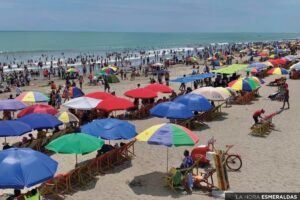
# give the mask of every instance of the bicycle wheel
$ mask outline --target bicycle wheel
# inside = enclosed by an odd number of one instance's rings
[[[226,165],[230,170],[237,171],[242,167],[242,162],[241,158],[237,155],[228,155],[228,157],[226,159]]]

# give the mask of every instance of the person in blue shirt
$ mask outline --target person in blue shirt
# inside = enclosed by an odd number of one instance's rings
[[[192,166],[194,164],[194,160],[193,162],[191,155],[190,157],[190,154],[188,150],[185,150],[184,153],[184,158],[180,167],[182,169],[188,168]]]

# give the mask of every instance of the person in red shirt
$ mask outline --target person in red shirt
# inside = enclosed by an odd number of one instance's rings
[[[255,122],[255,124],[258,124],[259,122],[258,118],[262,118],[261,114],[264,114],[265,113],[264,109],[260,109],[260,110],[255,111],[254,115],[253,113],[253,118]]]
[[[283,105],[281,109],[284,109],[285,107],[285,103],[287,103],[288,109],[290,108],[289,101],[289,91],[288,87],[285,87],[284,92],[284,94]]]

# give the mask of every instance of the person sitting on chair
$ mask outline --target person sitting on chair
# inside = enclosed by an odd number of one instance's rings
[[[258,124],[259,123],[259,119],[257,118],[262,118],[261,114],[264,114],[265,112],[265,110],[263,109],[259,109],[261,110],[257,110],[253,115],[253,117],[255,124]]]
[[[184,158],[180,166],[180,169],[183,169],[191,167],[194,163],[191,156],[190,155],[189,151],[187,150],[185,150],[184,153]]]

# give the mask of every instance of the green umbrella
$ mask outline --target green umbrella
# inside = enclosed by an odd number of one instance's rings
[[[103,146],[104,142],[103,140],[89,135],[84,133],[71,133],[73,134],[68,134],[60,137],[54,140],[47,145],[46,148],[57,153],[68,154],[76,154],[76,165],[77,163],[77,154],[85,154],[90,153],[99,149]]]

